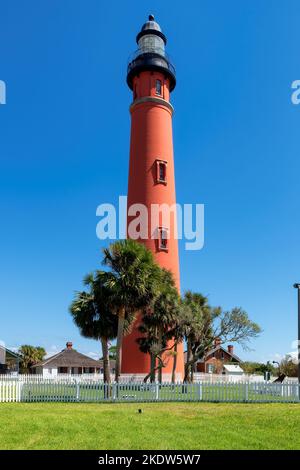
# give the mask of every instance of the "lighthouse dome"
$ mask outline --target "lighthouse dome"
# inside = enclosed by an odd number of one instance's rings
[[[160,31],[161,33],[161,29],[159,25],[155,20],[153,15],[149,15],[149,20],[143,25],[141,29],[142,31],[149,30],[149,29],[152,30]]]
[[[155,36],[160,39],[162,43],[166,44],[166,38],[164,34],[163,34],[160,26],[155,20],[153,15],[149,15],[148,21],[145,23],[143,25],[140,32],[138,34],[136,38],[137,43],[139,44],[140,39],[144,37],[144,36],[148,36],[150,35]]]

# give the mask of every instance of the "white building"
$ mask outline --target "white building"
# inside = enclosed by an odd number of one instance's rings
[[[223,374],[225,375],[236,376],[240,376],[244,375],[244,371],[243,370],[239,365],[235,364],[224,364],[223,369]]]
[[[54,377],[60,374],[83,374],[87,373],[89,374],[100,373],[102,368],[102,361],[98,361],[91,358],[74,350],[71,342],[66,342],[66,348],[57,354],[46,359],[32,366],[33,371],[37,374],[43,375],[45,378],[50,377]]]

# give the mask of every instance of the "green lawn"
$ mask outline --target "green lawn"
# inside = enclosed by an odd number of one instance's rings
[[[143,449],[300,449],[300,406],[296,404],[225,404],[183,403],[111,404],[33,403],[1,403],[0,408],[0,449]],[[138,414],[138,408],[142,408],[143,414]]]

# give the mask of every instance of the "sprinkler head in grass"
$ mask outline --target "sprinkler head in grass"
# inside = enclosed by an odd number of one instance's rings
[[[138,413],[141,414],[142,413],[142,409],[138,409]]]

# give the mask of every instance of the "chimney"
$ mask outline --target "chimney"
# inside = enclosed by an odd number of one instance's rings
[[[232,355],[233,353],[234,346],[232,345],[228,345],[228,353]]]
[[[66,348],[69,350],[71,350],[73,345],[72,342],[67,342],[66,344]]]
[[[221,339],[219,338],[215,338],[214,342],[214,346],[216,347],[221,345]]]

